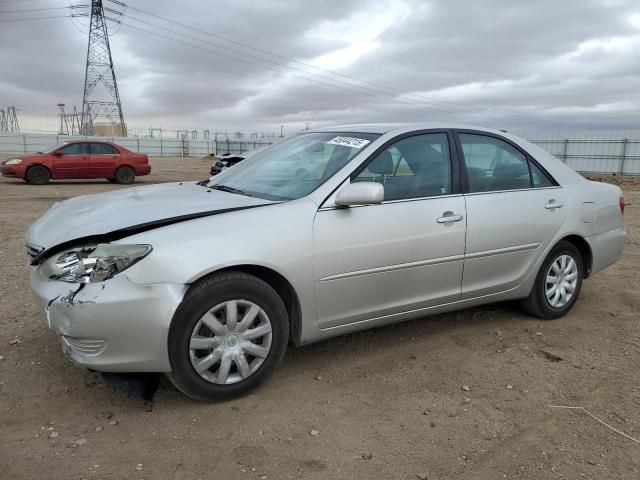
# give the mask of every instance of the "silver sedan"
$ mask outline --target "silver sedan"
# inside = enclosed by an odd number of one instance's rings
[[[550,154],[520,138],[498,131],[452,125],[356,126],[328,128],[302,133],[266,149],[210,180],[148,186],[74,198],[54,205],[28,232],[27,248],[31,261],[31,283],[52,330],[60,336],[64,352],[79,366],[105,372],[164,372],[185,395],[202,400],[217,400],[243,394],[264,381],[280,364],[288,344],[301,345],[346,333],[433,314],[493,302],[518,299],[527,313],[548,320],[566,315],[578,299],[583,280],[615,262],[621,254],[625,238],[622,192],[617,186],[588,181]]]

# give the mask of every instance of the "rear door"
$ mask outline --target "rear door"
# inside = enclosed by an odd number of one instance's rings
[[[380,182],[384,188],[383,204],[340,208],[329,205],[318,210],[314,223],[315,278],[319,327],[332,328],[353,323],[378,319],[383,323],[392,321],[396,314],[458,300],[463,268],[466,216],[464,198],[459,192],[457,163],[452,161],[448,132],[434,132],[404,137],[391,144],[365,162],[362,171],[352,174],[351,182],[366,181]]]
[[[53,164],[54,168],[54,178],[88,178],[92,176],[91,172],[89,150],[89,144],[85,142],[72,143],[58,150],[54,156]]]
[[[109,144],[105,143],[92,142],[90,145],[90,159],[92,175],[98,178],[113,178],[115,174],[115,171],[120,161],[120,153],[116,148]]]
[[[509,290],[518,286],[529,272],[531,267],[559,230],[568,213],[567,193],[526,152],[502,137],[484,132],[468,131],[457,131],[457,144],[459,152],[464,160],[461,165],[466,174],[464,187],[467,213],[467,232],[462,294],[463,299],[492,294]]]

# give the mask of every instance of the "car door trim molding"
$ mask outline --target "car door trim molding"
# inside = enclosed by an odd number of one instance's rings
[[[471,259],[487,257],[530,250],[534,250],[538,248],[541,244],[540,242],[533,243],[513,246],[471,253],[465,254],[465,259]]]
[[[465,197],[472,196],[483,195],[496,194],[500,194],[516,192],[536,191],[549,190],[561,190],[564,188],[561,186],[550,186],[548,187],[531,187],[514,189],[500,190],[495,190],[479,192],[469,192],[464,194]]]
[[[319,208],[319,212],[323,211],[338,210],[347,210],[355,208],[370,207],[376,207],[380,205],[388,205],[392,204],[401,203],[421,201],[426,201],[438,199],[462,197],[464,195],[460,193],[454,193],[456,194],[435,195],[423,197],[419,197],[404,199],[400,199],[384,201],[379,204],[369,204],[345,206],[324,206]]]
[[[360,270],[332,275],[318,279],[321,282],[336,280],[367,275],[375,274],[420,267],[447,263],[464,260],[464,254],[446,257],[405,263]]]

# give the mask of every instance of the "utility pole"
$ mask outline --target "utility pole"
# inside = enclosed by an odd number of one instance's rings
[[[281,125],[280,139],[281,138],[283,138],[283,131],[284,125]]]
[[[105,17],[105,10],[102,0],[91,0],[91,16],[85,74],[85,81],[82,112],[82,135],[94,135],[94,120],[99,116],[104,116],[111,122],[114,132],[120,133],[123,137],[127,135],[111,52],[106,21],[107,19],[119,23],[119,21],[109,17]],[[95,92],[96,87],[99,83],[104,88],[104,92]],[[117,15],[123,13],[107,8],[106,10]]]

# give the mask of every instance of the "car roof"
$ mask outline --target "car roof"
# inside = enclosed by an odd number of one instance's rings
[[[498,130],[484,127],[462,124],[442,122],[443,123],[429,122],[427,123],[380,123],[358,124],[353,124],[330,126],[310,130],[310,132],[328,132],[361,133],[371,133],[384,134],[397,129],[399,133],[406,131],[436,129],[466,129],[498,133],[503,133]]]

